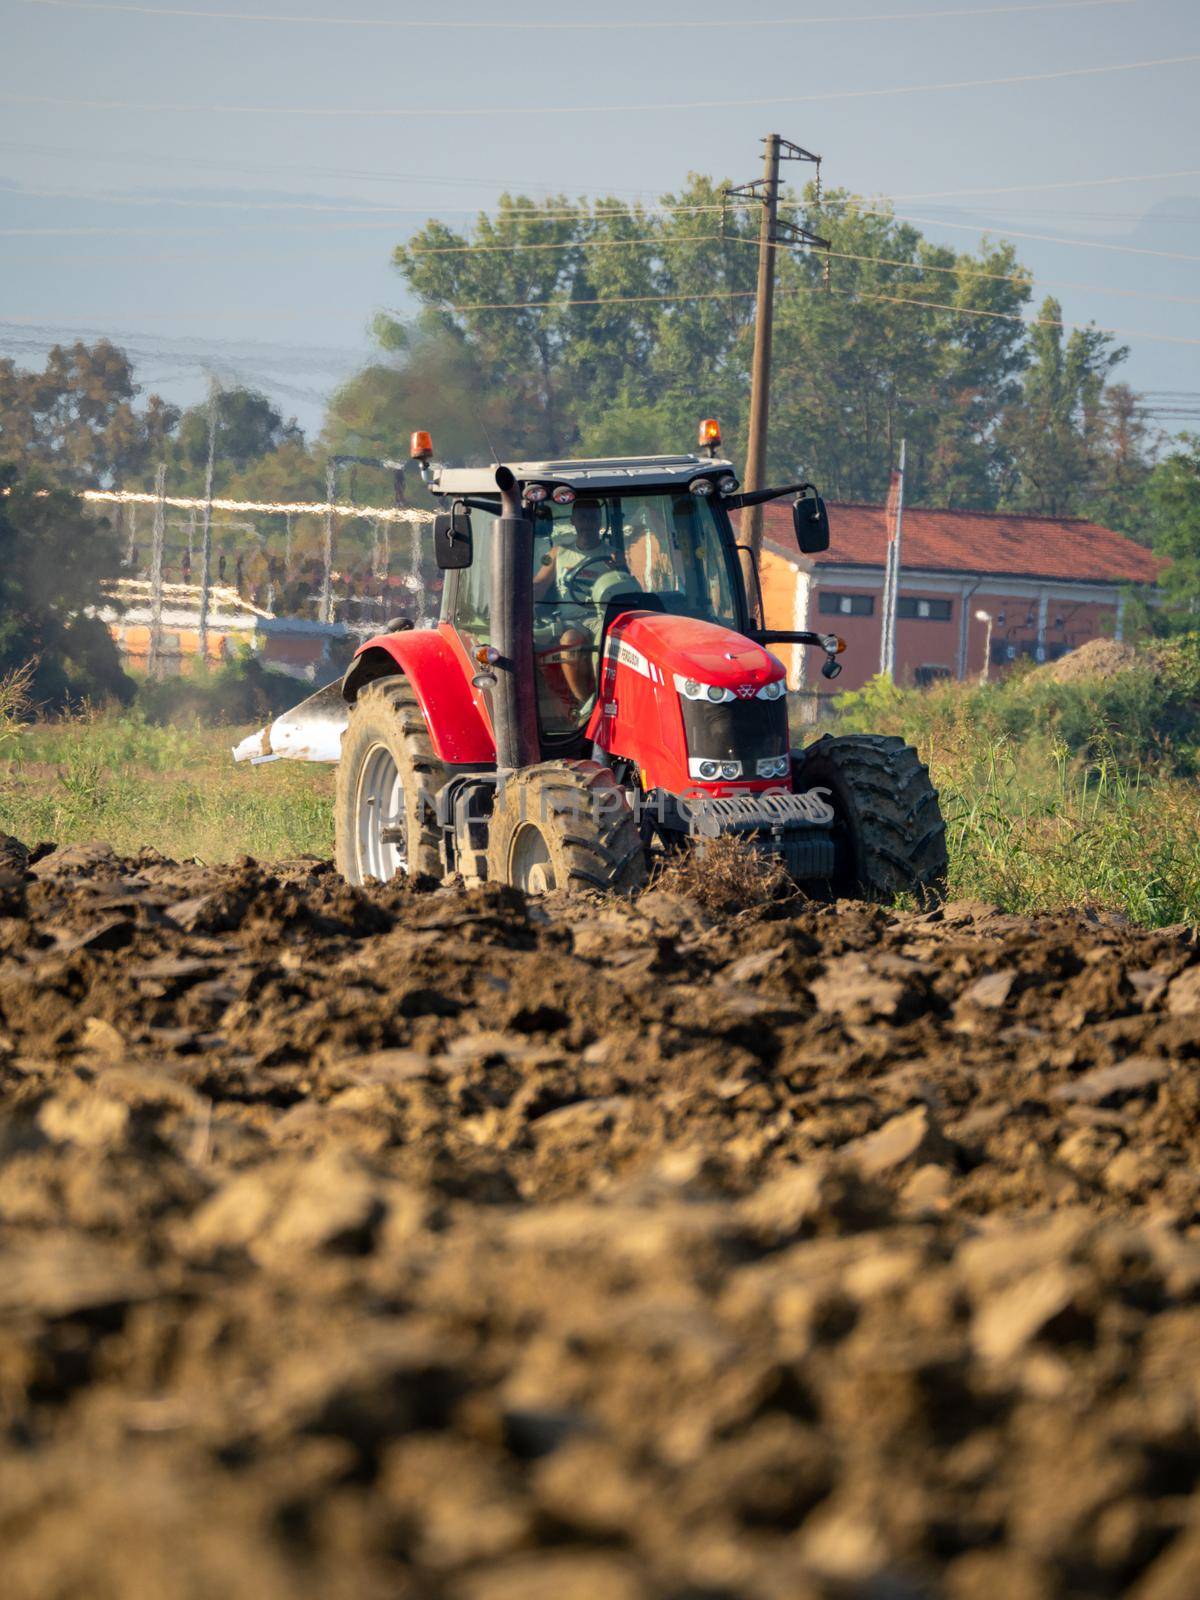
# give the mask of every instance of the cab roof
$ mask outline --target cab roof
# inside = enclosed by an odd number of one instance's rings
[[[703,472],[734,473],[733,464],[723,458],[713,459],[695,454],[567,460],[556,459],[505,463],[518,482],[543,481],[567,485],[583,492],[625,488],[645,491],[684,485]],[[428,486],[433,494],[486,496],[498,494],[495,475],[498,463],[487,466],[456,468],[434,467]]]

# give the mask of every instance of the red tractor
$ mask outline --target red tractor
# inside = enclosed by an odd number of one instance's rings
[[[579,888],[630,890],[644,882],[651,858],[733,832],[781,859],[794,881],[815,891],[887,899],[906,891],[922,899],[940,892],[946,872],[945,832],[936,791],[915,751],[895,737],[823,736],[802,751],[790,746],[785,668],[768,646],[795,643],[821,650],[826,677],[840,673],[837,636],[756,627],[743,573],[759,579],[730,521],[733,510],[791,494],[798,547],[808,554],[828,548],[825,505],[809,483],[740,494],[732,463],[719,457],[719,428],[710,421],[701,427],[701,454],[603,460],[548,461],[456,469],[434,466],[428,434],[414,434],[413,451],[428,487],[444,508],[432,527],[437,564],[446,575],[440,621],[434,629],[400,628],[364,643],[345,676],[239,749],[238,754],[337,760],[336,853],[338,868],[353,884],[406,872],[502,881],[532,892]]]

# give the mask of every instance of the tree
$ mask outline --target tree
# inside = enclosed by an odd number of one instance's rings
[[[37,465],[50,470],[57,482],[82,487],[103,487],[138,477],[157,459],[179,419],[178,410],[152,394],[141,412],[133,404],[139,392],[128,356],[105,339],[91,346],[78,342],[69,347],[53,346],[43,372],[21,370],[10,360],[0,361],[0,453],[24,472]]]
[[[1000,433],[1011,463],[1004,501],[1013,509],[1057,516],[1076,514],[1088,500],[1097,483],[1103,446],[1102,405],[1107,374],[1129,354],[1125,347],[1114,348],[1111,338],[1096,328],[1074,329],[1064,341],[1061,304],[1048,296],[1030,333],[1031,358],[1019,401],[1009,408]]]
[[[754,256],[743,244],[750,226],[731,211],[727,239],[720,239],[721,194],[710,179],[693,176],[684,192],[664,197],[662,216],[610,197],[585,206],[558,196],[540,203],[505,195],[494,218],[482,216],[469,237],[434,222],[395,252],[396,265],[427,307],[425,337],[434,327],[453,340],[477,373],[472,400],[501,397],[506,454],[550,455],[597,448],[596,437],[626,437],[613,412],[649,428],[629,449],[677,448],[694,430],[698,405],[711,412],[717,399],[740,413],[744,406],[747,364],[734,356],[753,311]]]
[[[1173,451],[1158,462],[1148,476],[1144,490],[1153,550],[1171,562],[1161,580],[1168,602],[1168,610],[1184,627],[1195,629],[1200,611],[1200,435],[1181,435]]]
[[[304,446],[304,435],[294,418],[287,421],[262,393],[237,386],[218,392],[214,482],[219,493],[227,487],[232,477],[284,447]],[[207,463],[210,420],[209,401],[184,410],[167,454],[169,479],[174,493],[197,494],[203,490]]]
[[[50,486],[45,476],[20,477],[12,466],[0,468],[0,675],[33,664],[32,699],[56,709],[83,699],[132,698],[133,684],[121,669],[116,644],[102,621],[86,613],[99,597],[104,582],[120,573],[119,539],[108,522],[85,516],[75,495]]]
[[[1092,497],[1086,513],[1104,525],[1125,533],[1142,544],[1149,544],[1154,534],[1149,522],[1145,496],[1157,442],[1137,394],[1126,383],[1107,384],[1100,399],[1098,435],[1094,445],[1095,464]]]
[[[431,311],[409,328],[389,318],[378,319],[375,331],[382,347],[380,357],[345,383],[331,399],[320,443],[331,453],[351,453],[404,459],[411,432],[419,428],[432,433],[439,459],[453,462],[490,454],[489,435],[504,456],[515,455],[529,422],[518,423],[518,408],[510,391],[490,378],[481,352],[462,332]],[[387,498],[391,487],[379,481],[379,502]],[[410,480],[410,491],[419,495],[419,483]]]
[[[501,196],[495,216],[481,215],[471,239],[434,221],[394,252],[395,264],[445,329],[458,332],[468,343],[486,386],[503,390],[511,400],[514,437],[508,448],[522,452],[560,454],[573,440],[572,416],[562,383],[563,349],[568,330],[579,331],[578,314],[562,308],[582,270],[581,236],[588,212],[559,195],[539,203],[506,194]]]
[[[902,437],[907,440],[909,495],[924,504],[993,505],[998,488],[996,425],[1002,406],[1019,392],[1016,379],[1023,365],[1023,329],[1016,317],[1029,288],[1009,246],[985,247],[976,256],[929,244],[913,226],[898,223],[884,207],[866,208],[844,192],[833,192],[818,212],[810,189],[807,226],[832,244],[827,289],[820,251],[788,256],[780,265],[772,419],[772,470],[811,476],[840,498],[877,500],[884,496]]]

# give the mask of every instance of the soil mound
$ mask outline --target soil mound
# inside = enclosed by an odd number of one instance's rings
[[[204,869],[96,850],[46,854],[31,867],[12,849],[0,894],[0,1470],[6,1600],[883,1600],[1191,1599],[1200,1567],[1200,956],[1191,934],[1073,916],[1026,920],[968,903],[921,915],[769,903],[721,919],[661,887],[635,901],[527,901],[510,890],[450,891],[421,882],[357,892],[317,861]]]
[[[1031,679],[1060,683],[1070,683],[1090,679],[1108,680],[1135,667],[1153,668],[1152,660],[1133,646],[1110,639],[1098,638],[1089,641],[1056,660],[1036,667],[1030,675]]]

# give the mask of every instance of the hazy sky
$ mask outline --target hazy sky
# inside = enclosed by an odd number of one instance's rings
[[[774,130],[823,155],[825,183],[897,198],[898,212],[925,220],[925,233],[963,247],[980,233],[1051,235],[1068,243],[1016,238],[1021,255],[1073,318],[1129,331],[1128,380],[1147,390],[1200,390],[1200,0],[1136,0],[1041,9],[1034,0],[863,0],[614,0],[606,5],[465,0],[169,0],[107,5],[0,0],[5,67],[0,93],[0,353],[34,363],[54,339],[108,333],[138,355],[141,381],[183,402],[199,395],[206,366],[265,389],[310,428],[320,419],[322,395],[366,354],[371,313],[407,304],[389,249],[433,214],[461,224],[503,189],[653,198],[697,170],[741,182],[760,171],[760,137]],[[1148,62],[1187,54],[1198,60],[968,88],[932,86]],[[1039,187],[1135,176],[1148,180],[1081,187]],[[942,194],[1004,187],[1008,194]]]

